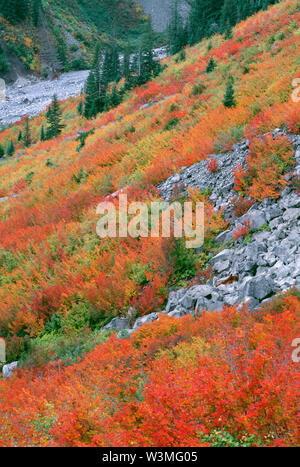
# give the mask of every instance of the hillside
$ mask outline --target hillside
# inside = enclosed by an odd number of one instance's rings
[[[15,362],[11,377],[0,381],[0,445],[12,446],[298,446],[297,424],[299,365],[292,357],[292,342],[299,334],[300,289],[299,242],[299,177],[300,123],[299,104],[292,81],[299,76],[300,5],[297,0],[282,1],[238,24],[229,38],[217,34],[163,61],[165,67],[155,79],[128,92],[120,105],[87,121],[78,111],[79,97],[61,101],[63,130],[58,138],[41,142],[41,127],[47,125],[45,112],[29,120],[32,144],[25,148],[18,135],[25,130],[25,119],[0,133],[0,145],[6,149],[13,140],[15,154],[0,161],[0,336],[6,339],[8,363]],[[96,233],[98,202],[111,201],[117,209],[120,193],[126,193],[129,201],[142,201],[148,204],[155,200],[205,202],[205,240],[201,249],[188,250],[181,239],[144,236],[100,239]]]
[[[83,70],[89,67],[95,44],[99,39],[104,44],[108,43],[112,38],[118,42],[121,47],[128,43],[134,44],[139,35],[145,16],[138,4],[131,0],[122,1],[92,0],[87,1],[69,0],[62,2],[55,0],[2,0],[0,4],[0,75],[8,80],[15,80],[19,76],[25,76],[32,73],[46,77],[52,78],[57,72],[75,70]]]
[[[174,3],[172,0],[139,0],[139,3],[142,7],[146,14],[150,16],[152,23],[153,27],[156,31],[161,32],[165,30],[169,24],[171,20],[172,16],[172,7]],[[180,13],[184,19],[186,19],[190,10],[190,6],[187,0],[182,0],[179,4],[179,9]]]

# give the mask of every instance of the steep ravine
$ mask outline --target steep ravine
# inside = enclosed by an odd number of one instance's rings
[[[76,97],[80,95],[84,88],[85,83],[89,73],[89,70],[77,71],[61,74],[57,79],[49,80],[42,80],[32,76],[23,77],[19,77],[13,85],[6,86],[6,100],[0,100],[0,125],[7,125],[19,121],[23,116],[27,115],[31,117],[36,116],[43,112],[51,102],[54,94],[56,94],[59,100],[64,100],[72,96]],[[153,49],[157,60],[161,60],[167,56],[167,51],[165,47]]]

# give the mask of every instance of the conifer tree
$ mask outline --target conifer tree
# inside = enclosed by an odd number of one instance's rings
[[[209,73],[210,73],[215,69],[216,65],[216,63],[213,57],[214,56],[211,56],[207,66],[206,68],[206,72]]]
[[[46,139],[50,139],[55,138],[59,136],[63,128],[63,126],[61,123],[61,119],[62,115],[60,107],[56,95],[54,95],[53,98],[52,102],[48,109],[46,116],[47,118],[48,126],[46,130]]]
[[[2,158],[4,156],[5,152],[3,147],[0,143],[0,158]]]
[[[124,51],[123,56],[123,70],[122,74],[126,81],[127,79],[128,81],[130,74],[130,49],[128,45],[127,45]]]
[[[31,144],[31,133],[29,123],[29,119],[27,116],[25,120],[24,137],[23,136],[24,145],[25,147],[29,147]]]
[[[13,23],[17,23],[25,20],[28,15],[29,11],[29,0],[0,0],[0,11],[4,17]]]
[[[4,50],[0,43],[0,73],[3,74],[7,73],[10,69],[10,67],[5,54]]]
[[[225,94],[223,102],[224,106],[229,108],[237,106],[236,105],[235,96],[235,92],[233,84],[233,79],[231,76],[228,80]]]
[[[36,28],[37,27],[39,19],[40,10],[41,4],[41,0],[32,0],[32,18],[33,24]]]
[[[8,144],[6,151],[6,155],[9,157],[12,156],[15,152],[15,147],[12,139],[11,139]]]
[[[95,70],[91,70],[87,79],[86,85],[85,88],[85,93],[84,114],[85,118],[90,119],[96,116],[98,112],[97,105],[97,103],[99,96],[97,81],[97,78]]]
[[[23,138],[22,132],[20,129],[18,136],[18,142],[21,142]]]
[[[215,30],[216,26],[219,22],[220,12],[224,2],[224,0],[193,0],[191,4],[191,8],[189,18],[189,43],[192,45],[200,41],[203,37],[209,37]]]
[[[44,125],[42,125],[40,135],[40,141],[45,141],[46,139],[45,134]]]
[[[224,33],[228,36],[230,34],[232,27],[236,24],[237,20],[237,0],[225,0],[224,3],[221,13],[220,28],[220,33]]]
[[[113,44],[106,48],[102,68],[101,79],[102,85],[106,85],[112,82],[119,82],[121,75],[120,71],[120,67],[119,52],[115,44]]]
[[[85,90],[85,99],[84,104],[83,115],[88,119],[94,118],[98,113],[103,111],[105,107],[106,99],[106,95],[107,83],[103,83],[102,80],[100,68],[101,57],[100,54],[100,44],[98,43],[95,50],[92,68],[87,79]]]
[[[140,49],[139,52],[139,74],[138,84],[143,84],[150,80],[152,76],[156,76],[160,70],[160,63],[155,60],[153,51],[155,43],[153,30],[150,22],[147,22],[145,26],[144,32],[142,36]]]
[[[172,55],[176,54],[186,46],[188,42],[188,32],[184,25],[182,18],[179,12],[178,4],[178,0],[174,0],[172,7],[171,20],[168,27],[168,46],[169,50]]]

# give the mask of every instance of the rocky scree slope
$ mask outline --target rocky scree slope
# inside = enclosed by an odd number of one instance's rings
[[[163,199],[169,201],[179,187],[182,194],[186,194],[188,187],[196,188],[201,191],[211,189],[210,199],[214,204],[215,210],[224,209],[224,217],[229,221],[229,229],[216,236],[215,242],[225,246],[219,253],[208,260],[213,272],[213,278],[202,284],[170,291],[165,310],[140,317],[132,324],[131,310],[128,311],[127,317],[116,317],[102,329],[118,331],[118,338],[125,338],[145,324],[157,320],[162,313],[179,318],[189,314],[201,313],[202,310],[221,311],[224,305],[237,305],[242,310],[245,304],[252,310],[271,300],[277,293],[282,292],[294,286],[300,289],[300,198],[296,191],[290,186],[284,189],[278,199],[274,200],[267,198],[260,203],[254,203],[245,215],[239,218],[234,215],[234,207],[230,201],[237,195],[234,189],[234,170],[238,164],[245,168],[249,147],[249,141],[245,140],[233,146],[233,150],[228,153],[210,155],[216,160],[220,170],[213,173],[208,170],[206,159],[187,168],[185,167],[158,186]],[[294,147],[296,163],[293,172],[285,176],[290,180],[295,174],[300,175],[300,135],[287,134],[284,130],[276,129],[273,133],[274,139],[278,135],[286,135]],[[232,236],[236,230],[245,220],[249,220],[252,231],[251,238],[245,241],[244,237],[234,241]],[[10,377],[18,366],[18,362],[13,362],[4,366],[2,370],[4,377]],[[195,252],[201,253],[201,248]]]
[[[206,283],[170,292],[166,308],[162,313],[175,317],[181,317],[187,314],[193,314],[202,310],[219,311],[226,305],[230,306],[238,304],[241,311],[245,304],[252,310],[271,300],[273,296],[294,286],[300,288],[300,198],[290,185],[282,191],[280,198],[274,200],[267,198],[260,203],[253,204],[246,214],[239,218],[234,217],[234,209],[229,200],[235,197],[233,169],[239,164],[245,167],[249,141],[245,140],[233,146],[233,152],[214,155],[220,170],[212,174],[207,168],[207,159],[184,169],[172,176],[159,186],[162,197],[169,201],[175,188],[181,185],[182,193],[186,192],[188,187],[194,187],[201,191],[209,188],[213,191],[209,199],[213,201],[216,211],[224,207],[224,215],[229,223],[229,229],[216,237],[215,241],[225,248],[208,261],[214,274]],[[132,328],[130,318],[115,318],[104,328],[119,330],[119,337],[127,336],[144,324],[158,319],[160,313],[153,313],[137,319]],[[290,135],[286,137],[292,142],[295,153],[296,164],[293,173],[286,176],[290,179],[295,174],[300,174],[300,135]],[[250,220],[251,238],[246,241],[242,238],[233,241],[233,232],[246,220]],[[273,133],[274,137],[285,132],[277,129]]]

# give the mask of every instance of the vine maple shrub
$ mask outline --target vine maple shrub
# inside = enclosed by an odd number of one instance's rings
[[[186,316],[180,320],[161,315],[158,321],[146,325],[132,335],[130,340],[112,337],[73,366],[65,367],[62,362],[55,362],[40,370],[20,371],[10,380],[2,382],[0,386],[0,434],[2,446],[190,446],[210,446],[215,433],[221,433],[219,442],[229,434],[239,446],[247,439],[252,446],[290,446],[298,443],[297,419],[299,380],[299,366],[292,358],[294,336],[299,333],[300,294],[289,292],[273,303],[254,313],[244,308],[242,312],[233,307],[225,307],[221,314],[202,312],[199,317]]]
[[[260,201],[264,198],[271,198],[275,199],[279,197],[282,190],[286,187],[288,183],[285,178],[285,176],[295,163],[294,154],[291,143],[284,136],[278,136],[275,138],[271,135],[267,135],[262,138],[255,138],[251,141],[249,154],[246,159],[247,168],[238,167],[238,169],[234,171],[235,175],[235,189],[245,195]]]

